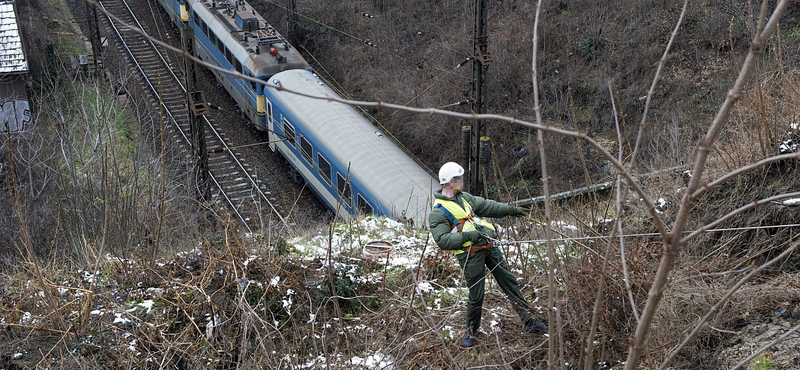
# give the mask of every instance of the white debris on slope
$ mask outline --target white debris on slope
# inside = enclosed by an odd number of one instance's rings
[[[382,256],[375,259],[390,266],[403,266],[409,268],[415,268],[423,254],[432,256],[437,252],[438,248],[426,234],[420,235],[415,230],[410,230],[403,224],[387,218],[370,216],[359,220],[356,224],[337,224],[331,237],[327,232],[310,238],[298,237],[289,241],[298,253],[308,259],[313,259],[327,255],[329,247],[333,259],[345,255],[353,256],[362,254],[362,247],[370,242],[379,240],[391,242],[392,248],[388,255],[388,262]]]
[[[358,356],[354,356],[350,361],[352,365],[361,367],[369,369],[382,370],[393,370],[394,359],[390,356],[379,352],[376,352],[364,358]]]
[[[796,141],[797,138],[796,133],[797,133],[799,124],[797,123],[789,123],[789,129],[784,135],[789,138],[782,141],[779,147],[779,154],[786,154],[793,153],[798,151],[798,144]]]
[[[776,203],[787,206],[800,206],[800,198],[793,198],[791,199],[786,199],[782,201]]]
[[[145,300],[142,302],[141,303],[137,303],[137,307],[138,306],[142,308],[149,314],[153,308],[154,302],[153,300],[149,299],[150,300]]]

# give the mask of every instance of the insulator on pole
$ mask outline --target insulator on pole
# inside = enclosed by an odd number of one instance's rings
[[[492,177],[490,172],[491,166],[491,140],[489,136],[482,136],[480,139],[481,144],[480,155],[480,167],[483,173],[481,177],[485,184],[487,185],[492,182]]]
[[[461,164],[465,171],[468,172],[470,167],[469,163],[470,159],[471,137],[471,125],[462,126],[461,137]],[[465,178],[469,178],[468,173],[464,173]]]

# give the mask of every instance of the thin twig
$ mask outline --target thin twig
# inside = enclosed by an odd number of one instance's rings
[[[431,331],[438,334],[438,332],[426,304],[424,297],[420,296],[422,304],[422,309],[424,312],[423,318],[426,324],[429,325]],[[435,335],[440,339],[444,349],[444,352],[447,356],[448,361],[449,359],[448,365],[451,369],[458,368],[458,363],[456,362],[446,344],[442,335]],[[418,281],[415,275],[411,274],[414,278],[414,287],[418,286]]]
[[[635,166],[636,157],[640,149],[646,121],[650,106],[651,100],[665,64],[673,43],[676,38],[686,12],[688,5],[688,0],[685,0],[680,16],[671,34],[667,45],[661,58],[649,90],[648,91],[642,118],[640,122],[639,129],[635,146],[631,156],[630,169],[633,170]]]
[[[502,347],[499,340],[499,334],[498,336],[496,332],[494,335],[498,347],[498,351],[500,355],[503,362],[504,367],[509,370],[513,370],[512,369],[510,365],[506,360],[503,351]]]
[[[552,327],[555,322],[554,317],[555,314],[554,309],[555,304],[554,291],[556,287],[554,275],[555,271],[554,265],[555,261],[552,238],[551,209],[549,190],[549,179],[547,169],[547,160],[543,137],[543,129],[537,130],[537,143],[539,148],[541,172],[543,176],[541,177],[545,208],[545,220],[544,224],[545,228],[547,254],[548,304],[547,310],[548,316],[548,325]],[[536,7],[536,12],[534,24],[533,38],[532,65],[532,81],[533,85],[534,109],[537,125],[541,126],[542,120],[541,108],[539,100],[538,87],[537,55],[538,49],[538,28],[540,16],[542,0],[538,0]],[[555,336],[551,334],[548,338],[548,369],[553,369],[556,361],[555,356]]]
[[[683,244],[690,239],[707,231],[714,229],[714,227],[731,218],[751,208],[768,203],[787,198],[800,197],[800,191],[797,192],[787,193],[774,196],[751,202],[744,206],[740,207],[717,219],[708,225],[702,226],[681,239],[678,243]]]
[[[690,196],[696,199],[703,195],[707,191],[721,185],[730,179],[739,175],[759,168],[771,163],[785,160],[800,159],[800,152],[795,152],[793,153],[769,157],[727,173],[721,177],[707,184],[703,184]]]
[[[793,245],[778,256],[772,259],[753,270],[741,279],[730,289],[728,293],[719,300],[695,326],[694,330],[687,335],[683,342],[674,349],[660,367],[659,370],[663,370],[670,366],[677,356],[680,350],[690,341],[691,341],[704,326],[704,325],[720,308],[726,304],[733,294],[737,292],[744,284],[761,271],[792,254],[800,245],[800,241],[796,241]]]
[[[623,227],[622,223],[623,203],[624,199],[623,194],[621,177],[617,174],[616,201],[616,229],[619,234],[620,255],[625,285],[632,311],[638,324],[640,318],[632,292],[626,258]],[[611,99],[619,145],[619,149],[618,158],[621,163],[623,154],[623,146],[622,135],[620,128],[611,82],[609,80],[608,86]],[[644,120],[640,128],[640,135],[644,128]],[[632,158],[631,166],[632,168],[634,160]],[[627,197],[627,187],[624,193]],[[673,33],[676,34],[678,26]],[[669,45],[664,57],[669,50]]]

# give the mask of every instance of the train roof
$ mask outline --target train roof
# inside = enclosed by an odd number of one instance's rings
[[[393,205],[392,213],[395,218],[403,217],[414,220],[417,225],[426,225],[432,199],[433,190],[438,189],[438,182],[353,108],[346,104],[301,96],[285,91],[274,91],[275,96],[296,118],[301,120],[304,128],[309,131],[318,145],[322,145],[334,156],[336,161],[345,167],[350,164],[351,177],[359,180],[366,190]],[[318,96],[338,96],[311,72],[304,70],[293,70],[276,74],[267,85],[279,84],[288,89]]]
[[[0,74],[28,73],[28,66],[24,52],[20,35],[13,1],[6,1],[0,0]]]
[[[242,0],[224,0],[220,1],[204,0],[188,0],[189,5],[194,11],[208,26],[242,64],[257,77],[264,76],[270,76],[284,70],[309,68],[308,64],[298,51],[247,2]],[[270,50],[272,46],[278,55],[271,55]]]

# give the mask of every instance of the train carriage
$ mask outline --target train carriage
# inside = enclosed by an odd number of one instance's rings
[[[214,70],[215,77],[237,103],[243,115],[260,130],[269,132],[271,150],[278,151],[303,176],[318,197],[332,209],[339,210],[340,217],[347,218],[357,213],[382,215],[413,221],[419,225],[425,224],[431,201],[433,188],[438,185],[432,177],[383,135],[354,109],[348,105],[304,97],[284,91],[264,87],[279,84],[292,90],[320,96],[337,96],[334,92],[318,79],[301,55],[244,0],[158,0],[177,27],[191,26],[194,32],[195,50],[199,59],[265,82],[255,83]]]
[[[270,127],[274,140],[284,136],[287,140],[274,142],[271,146],[284,155],[312,186],[321,198],[333,209],[339,208],[350,214],[359,213],[384,215],[398,219],[414,220],[418,224],[424,222],[432,201],[432,192],[439,183],[349,105],[297,95],[285,90],[268,89],[266,93],[273,105],[274,118]],[[338,96],[311,72],[304,70],[291,70],[277,74],[270,79],[269,85],[316,96]]]

